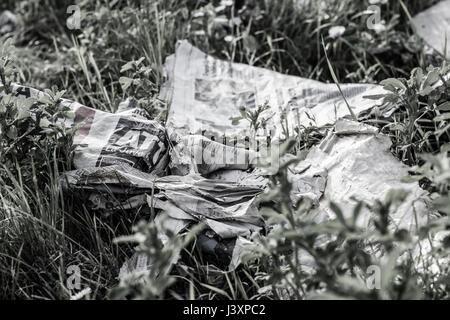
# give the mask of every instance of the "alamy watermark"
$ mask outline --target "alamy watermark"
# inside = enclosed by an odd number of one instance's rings
[[[379,266],[375,265],[371,265],[367,268],[366,272],[368,276],[365,281],[366,287],[370,290],[380,290],[381,288],[381,269]]]
[[[79,6],[75,5],[71,5],[67,7],[66,13],[70,15],[67,19],[66,21],[66,25],[69,30],[77,30],[81,29],[81,9]]]
[[[66,280],[66,287],[70,290],[81,290],[81,270],[79,266],[77,265],[71,265],[67,268],[66,273],[68,276]]]
[[[382,12],[381,5],[389,3],[388,2],[388,0],[369,0],[370,5],[367,9],[367,11],[370,15],[366,22],[367,28],[374,31],[378,32],[386,30],[386,23],[383,19],[382,21],[381,12]]]
[[[82,285],[81,282],[82,278],[81,273],[81,268],[77,265],[69,265],[66,270],[66,275],[68,276],[66,280],[66,287],[70,293],[70,300],[90,299],[92,291],[90,287],[86,287],[82,289]]]
[[[367,11],[372,13],[371,14],[371,15],[367,20],[366,24],[368,29],[374,30],[382,23],[381,16],[381,9],[379,6],[375,5],[372,5],[368,7]]]

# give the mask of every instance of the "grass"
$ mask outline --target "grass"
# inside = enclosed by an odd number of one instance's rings
[[[152,116],[164,119],[157,96],[164,79],[163,64],[166,57],[174,52],[177,39],[187,39],[202,50],[218,57],[326,82],[344,82],[383,83],[393,94],[385,97],[387,103],[398,103],[402,107],[392,118],[371,120],[392,137],[394,155],[412,167],[414,177],[431,191],[441,212],[448,210],[448,177],[445,170],[448,160],[448,82],[435,91],[421,92],[430,73],[445,75],[445,67],[427,70],[428,65],[441,66],[443,58],[426,50],[423,42],[415,36],[408,18],[438,1],[426,0],[391,1],[380,7],[386,27],[381,31],[369,30],[366,25],[368,1],[333,0],[311,1],[300,8],[292,1],[262,0],[236,1],[220,10],[220,1],[182,0],[124,1],[78,0],[83,19],[80,30],[67,30],[65,9],[75,1],[42,0],[38,1],[2,1],[0,9],[8,9],[20,15],[20,24],[10,38],[15,47],[2,52],[2,63],[9,61],[0,72],[3,84],[13,80],[41,89],[50,88],[55,96],[59,90],[65,90],[64,97],[98,109],[114,112],[121,101],[132,95]],[[374,292],[355,286],[355,278],[368,276],[365,267],[376,262],[348,238],[365,235],[363,230],[349,229],[345,222],[333,221],[329,226],[311,225],[301,219],[309,209],[307,202],[293,209],[285,196],[290,191],[284,167],[272,180],[273,200],[279,205],[265,209],[266,216],[280,224],[280,231],[256,240],[259,250],[242,268],[230,273],[218,273],[199,265],[203,258],[191,241],[172,240],[165,255],[183,250],[190,268],[167,271],[163,277],[147,286],[137,283],[118,283],[116,277],[123,262],[132,254],[136,239],[120,244],[113,240],[133,233],[132,226],[147,217],[141,212],[122,211],[107,217],[90,212],[77,197],[62,193],[58,180],[59,173],[72,168],[70,142],[72,131],[57,126],[57,117],[52,120],[54,125],[45,134],[31,117],[20,118],[20,112],[26,105],[11,105],[4,98],[0,105],[0,224],[0,297],[8,299],[69,299],[75,292],[67,287],[68,266],[77,265],[81,267],[83,287],[91,287],[91,299],[126,298],[259,299],[298,298],[310,297],[310,293],[325,288],[322,297],[371,298],[448,298],[448,283],[447,279],[417,274],[409,260],[385,272],[403,280],[387,282],[381,291]],[[321,139],[319,130],[297,128],[294,149],[304,151]],[[311,275],[298,268],[296,253],[300,248],[314,254],[321,267],[318,273]],[[310,246],[311,239],[325,233],[340,235],[322,252]],[[399,241],[399,235],[386,235],[381,223],[376,235],[383,240],[391,260],[397,257],[391,246]],[[378,213],[381,220],[388,215],[391,204],[402,200],[400,194],[380,200]],[[133,232],[144,233],[147,241],[155,236],[152,225],[140,224]],[[143,252],[161,253],[157,243],[138,243]],[[249,121],[251,126],[259,126],[258,117],[243,110],[240,118]],[[327,31],[333,26],[345,26],[344,35],[331,38]],[[59,114],[57,100],[41,106],[52,114]],[[430,226],[427,232],[448,226],[444,215],[441,221]],[[436,254],[445,255],[449,241],[436,248]],[[167,268],[167,256],[158,256],[162,269]],[[299,230],[310,230],[307,235],[298,236]],[[330,269],[330,260],[338,262]]]

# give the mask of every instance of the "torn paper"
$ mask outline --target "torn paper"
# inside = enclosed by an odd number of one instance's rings
[[[445,0],[437,3],[437,4],[415,16],[412,21],[416,31],[420,37],[421,37],[432,47],[440,53],[448,58],[450,55],[450,0]]]
[[[376,128],[356,122],[345,120],[338,120],[335,131],[331,133],[317,146],[312,148],[305,160],[293,169],[304,171],[295,176],[297,180],[307,179],[311,185],[311,197],[320,198],[318,211],[323,211],[321,215],[326,220],[334,218],[334,214],[328,205],[331,201],[338,204],[349,219],[356,204],[356,200],[363,201],[368,204],[374,204],[376,200],[384,200],[390,191],[402,189],[409,193],[401,205],[390,216],[391,227],[395,230],[404,229],[414,232],[424,225],[434,216],[428,192],[420,188],[418,183],[406,183],[401,180],[408,175],[408,167],[396,159],[390,151],[391,141],[387,135],[377,133]],[[374,216],[367,210],[359,216],[358,224],[364,228],[371,228]],[[326,177],[326,182],[322,179]]]

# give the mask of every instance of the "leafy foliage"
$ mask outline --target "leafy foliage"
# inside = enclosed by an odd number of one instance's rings
[[[444,63],[441,67],[430,67],[425,71],[419,68],[412,70],[410,78],[390,78],[380,82],[388,93],[371,98],[383,98],[383,104],[392,104],[400,108],[382,129],[392,136],[394,146],[394,151],[400,159],[410,165],[416,164],[420,162],[419,154],[425,152],[433,154],[439,151],[440,147],[450,142],[450,107],[449,102],[450,96],[449,65]]]

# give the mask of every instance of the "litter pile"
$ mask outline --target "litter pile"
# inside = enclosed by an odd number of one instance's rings
[[[74,136],[76,170],[64,174],[61,180],[66,190],[89,192],[92,210],[129,210],[145,205],[157,209],[156,220],[166,213],[165,227],[178,235],[191,225],[203,221],[209,230],[198,239],[204,249],[222,256],[219,268],[234,270],[240,263],[244,245],[252,233],[265,231],[266,226],[258,210],[259,197],[267,187],[267,176],[274,173],[257,167],[258,163],[269,161],[272,168],[277,165],[277,145],[298,127],[328,127],[328,134],[321,144],[311,149],[305,160],[290,168],[289,176],[293,185],[291,196],[293,204],[302,198],[309,198],[316,204],[314,214],[317,222],[334,218],[328,203],[333,201],[349,212],[356,203],[355,198],[370,203],[384,198],[391,189],[406,189],[410,195],[391,218],[392,228],[405,228],[414,233],[418,224],[422,225],[433,215],[426,192],[416,183],[402,183],[401,178],[407,175],[407,168],[390,153],[390,139],[375,128],[349,119],[349,108],[336,85],[281,74],[260,68],[218,60],[205,54],[185,41],[180,41],[174,55],[168,57],[165,66],[167,80],[159,96],[170,103],[168,119],[165,127],[156,121],[147,119],[142,111],[129,101],[123,103],[115,114],[95,110],[67,100],[62,101],[75,112],[75,118],[66,122],[80,127]],[[394,107],[380,107],[380,103],[363,97],[383,93],[383,89],[378,85],[349,84],[341,86],[342,92],[355,115],[362,119],[374,112],[387,116],[394,112]],[[246,121],[232,122],[242,106],[253,111],[261,105],[270,106],[261,113],[264,124],[254,133]],[[143,256],[136,255],[122,267],[120,278],[126,277],[132,270],[144,270],[152,264]],[[16,97],[36,97],[46,94],[30,88],[15,85]],[[371,212],[360,215],[360,226],[371,228]]]

